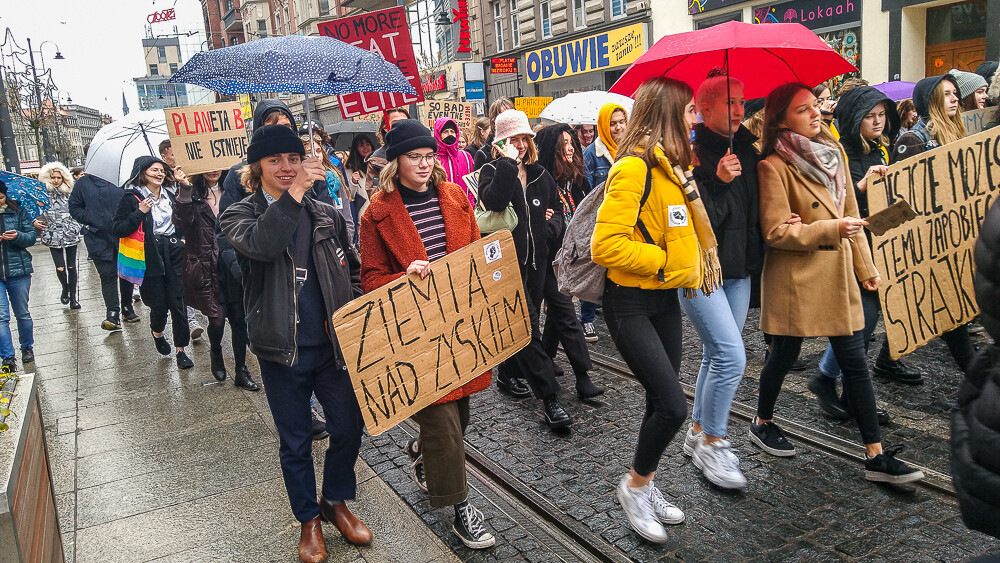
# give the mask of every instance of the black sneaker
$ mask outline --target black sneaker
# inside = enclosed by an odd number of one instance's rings
[[[321,440],[329,436],[329,434],[326,428],[326,424],[323,420],[319,419],[315,412],[312,412],[312,437],[313,441]]]
[[[918,470],[895,458],[896,455],[902,452],[904,446],[897,446],[886,449],[881,454],[865,459],[865,478],[870,481],[897,484],[904,484],[920,480],[925,477],[922,471]]]
[[[514,377],[515,378],[508,378],[498,374],[496,379],[498,389],[514,398],[525,398],[531,395],[530,389],[523,379]]]
[[[887,425],[891,420],[891,415],[884,409],[876,406],[876,415],[879,425]],[[842,404],[850,417],[854,417],[854,414],[845,397],[840,398],[841,405]]]
[[[901,383],[911,385],[921,385],[923,381],[922,375],[918,372],[909,370],[900,360],[893,360],[880,354],[875,363],[873,369],[873,373],[877,376]]]
[[[406,452],[411,460],[410,467],[412,472],[412,476],[415,483],[423,492],[427,493],[427,486],[422,457],[416,438],[412,438],[406,445]]]
[[[596,330],[593,323],[591,322],[589,323],[583,323],[583,330],[584,338],[586,342],[597,342],[599,338]]]
[[[101,328],[108,331],[114,331],[121,330],[121,326],[118,313],[114,312],[108,312],[106,319],[102,321]]]
[[[453,530],[466,547],[473,549],[483,549],[491,547],[495,544],[495,537],[484,527],[484,517],[481,511],[472,506],[470,502],[466,501],[455,506],[455,518],[453,524]]]
[[[34,363],[35,359],[32,347],[30,346],[22,349],[22,364]]]
[[[135,312],[133,308],[130,306],[123,309],[122,314],[123,319],[125,322],[132,323],[139,322],[140,318]]]
[[[169,342],[166,339],[164,335],[158,337],[151,333],[157,351],[162,355],[166,356],[170,354],[171,350]]]
[[[543,399],[543,411],[546,422],[550,429],[555,430],[569,427],[572,423],[572,419],[560,404],[556,395]]]
[[[749,427],[749,437],[750,441],[771,455],[782,457],[789,457],[795,455],[795,448],[784,436],[779,427],[774,422],[768,422],[761,424],[757,424],[756,418],[751,423]]]
[[[797,359],[790,368],[790,370],[795,371],[804,371],[809,367],[809,363],[802,359]]]
[[[194,367],[194,363],[187,355],[184,351],[181,351],[176,354],[176,362],[179,369],[184,370]]]

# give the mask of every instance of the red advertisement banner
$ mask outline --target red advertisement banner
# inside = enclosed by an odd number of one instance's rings
[[[358,93],[338,96],[342,116],[346,119],[416,103],[424,100],[420,77],[412,46],[408,25],[403,6],[328,21],[318,25],[320,34],[332,37],[375,53],[398,67],[416,91],[417,95],[375,92]]]

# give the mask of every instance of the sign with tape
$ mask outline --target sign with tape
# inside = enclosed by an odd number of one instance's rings
[[[163,110],[170,139],[177,165],[179,165],[188,176],[216,170],[225,170],[244,159],[249,142],[242,107],[239,102],[227,102],[223,103],[167,108]]]
[[[525,56],[527,80],[532,83],[627,65],[635,61],[644,51],[644,24],[638,23],[598,34],[528,52]]]

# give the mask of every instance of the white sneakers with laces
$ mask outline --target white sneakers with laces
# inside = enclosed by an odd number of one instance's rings
[[[667,541],[667,534],[663,524],[677,524],[684,520],[684,513],[675,506],[665,500],[660,492],[652,482],[643,487],[633,488],[628,485],[630,476],[626,474],[620,482],[616,492],[618,499],[633,530],[646,540],[656,543],[663,543]]]
[[[704,433],[702,432],[695,433],[693,429],[693,425],[690,425],[686,434],[683,445],[683,453],[689,457],[693,456],[698,445],[704,441]]]
[[[692,458],[693,464],[701,470],[706,479],[717,486],[727,489],[742,489],[746,487],[747,481],[739,467],[739,459],[732,451],[731,443],[724,439],[711,442],[701,441],[695,449]]]

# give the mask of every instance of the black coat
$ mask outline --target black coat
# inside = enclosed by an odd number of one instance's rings
[[[224,315],[219,301],[218,262],[219,250],[216,238],[216,218],[209,203],[202,199],[193,197],[193,185],[180,185],[174,202],[173,219],[175,227],[181,229],[184,234],[183,294],[186,305],[196,308],[210,318],[218,318]]]
[[[154,232],[154,225],[152,211],[143,213],[139,208],[139,202],[146,198],[134,187],[130,187],[124,190],[124,194],[119,203],[112,222],[111,233],[117,240],[131,235],[137,231],[141,224],[145,237],[144,251],[146,271],[145,276],[167,275],[168,273],[164,265],[164,257],[160,256],[157,246],[151,243]],[[174,223],[175,232],[171,237],[179,240],[183,238],[183,232],[181,226]],[[175,206],[175,196],[165,189],[161,187],[161,195],[168,197]],[[176,271],[181,271],[179,263],[171,267]]]
[[[900,118],[893,101],[875,88],[868,86],[862,86],[850,90],[841,97],[835,110],[840,136],[840,142],[848,159],[848,165],[861,217],[869,217],[867,191],[858,190],[857,185],[871,166],[889,164],[887,154],[876,141],[869,141],[862,138],[860,130],[863,119],[879,102],[884,105],[886,113],[886,123],[883,134],[891,143],[897,136],[900,125]]]
[[[289,366],[297,364],[296,320],[297,314],[297,298],[295,294],[294,264],[290,245],[302,213],[309,213],[313,224],[312,258],[322,292],[328,321],[338,308],[362,294],[360,286],[360,261],[351,243],[345,220],[333,206],[316,201],[307,195],[300,204],[286,192],[275,202],[270,205],[259,190],[251,196],[230,206],[219,218],[220,227],[238,254],[243,274],[245,308],[251,350],[259,358]],[[333,327],[326,326],[338,355],[338,365],[344,366]]]
[[[83,226],[84,239],[88,252],[89,258],[93,260],[116,261],[118,252],[118,238],[112,234],[112,223],[124,192],[122,188],[108,181],[90,174],[84,174],[76,182],[69,198],[68,204],[70,216]]]
[[[733,139],[733,150],[740,162],[742,174],[727,184],[716,176],[719,161],[729,151],[729,142],[727,138],[712,131],[702,123],[695,126],[695,142],[694,147],[698,163],[692,170],[718,243],[719,257],[724,279],[739,279],[758,274],[762,267],[764,245],[759,223],[759,190],[756,169],[761,157],[754,146],[757,138],[742,125],[735,133]]]
[[[518,177],[518,167],[514,160],[507,158],[499,158],[483,166],[480,172],[480,198],[486,210],[503,212],[510,203],[519,219],[513,234],[520,266],[540,270],[545,267],[549,258],[550,241],[560,240],[564,231],[563,213],[554,179],[538,162],[526,166],[527,189],[523,188]],[[546,221],[546,209],[553,209],[553,216]]]
[[[479,148],[474,156],[474,164],[475,170],[479,170],[486,164],[494,160],[494,157],[492,152],[494,137],[491,133],[483,145]]]

